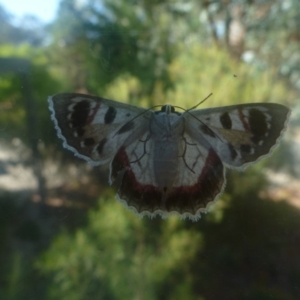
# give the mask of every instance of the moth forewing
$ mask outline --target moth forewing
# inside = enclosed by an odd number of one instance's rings
[[[65,93],[49,97],[49,107],[58,137],[63,140],[63,146],[71,151],[77,156],[86,160],[94,166],[110,162],[109,182],[112,183],[119,175],[118,199],[128,207],[141,216],[147,215],[151,217],[158,215],[165,217],[171,214],[177,214],[183,218],[187,217],[195,221],[199,219],[201,213],[207,212],[209,207],[222,193],[225,185],[225,166],[238,169],[243,168],[270,154],[277,145],[287,125],[290,110],[283,105],[270,103],[259,103],[245,104],[199,110],[189,110],[183,113],[177,113],[172,105],[164,105],[160,111],[153,111],[94,96],[72,93]]]
[[[130,130],[126,129],[117,136],[115,134],[139,114],[143,114],[146,110],[141,108],[94,96],[72,93],[56,94],[48,98],[49,106],[51,113],[51,117],[54,122],[58,137],[63,140],[63,146],[71,151],[77,156],[88,161],[91,165],[99,165],[107,163],[112,159],[120,145],[130,134]],[[135,128],[139,128],[139,124],[136,124]]]
[[[193,115],[201,120],[201,124],[197,126],[193,123],[199,131],[199,135],[201,134],[211,145],[220,157],[225,165],[231,168],[242,169],[271,154],[278,144],[286,128],[290,112],[288,108],[280,104],[268,103],[255,103],[251,104],[244,104],[224,107],[192,111]],[[210,127],[211,131],[207,132],[206,127]],[[202,123],[206,124],[203,127]]]

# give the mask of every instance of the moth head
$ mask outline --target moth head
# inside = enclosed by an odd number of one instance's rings
[[[165,112],[166,114],[175,113],[175,109],[174,106],[170,105],[163,105],[161,108],[161,112]]]
[[[161,108],[161,110],[156,112],[156,114],[158,114],[162,113],[167,115],[174,114],[175,114],[179,116],[183,113],[181,113],[175,110],[175,107],[171,105],[167,104],[168,105],[163,105]]]

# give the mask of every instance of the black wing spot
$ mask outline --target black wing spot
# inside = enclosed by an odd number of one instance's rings
[[[78,135],[82,135],[79,132],[80,129],[86,125],[88,118],[90,110],[90,103],[87,101],[82,101],[77,103],[76,103],[73,108],[71,114],[70,122],[72,126],[70,127],[77,129]]]
[[[221,114],[220,119],[221,125],[222,123],[223,128],[227,129],[231,129],[232,127],[232,121],[228,113],[229,112],[223,112],[225,113]]]
[[[85,138],[83,141],[85,146],[92,146],[96,143],[95,142],[94,138]]]
[[[131,121],[131,122],[126,123],[125,125],[121,127],[117,134],[122,134],[129,131],[133,129],[135,125],[134,122]]]
[[[108,138],[103,138],[99,143],[97,147],[97,151],[99,154],[100,155],[102,154],[105,143],[106,145],[107,139]]]
[[[230,150],[231,159],[234,160],[235,160],[238,155],[237,151],[235,149],[232,144],[228,144],[229,152]]]
[[[252,146],[248,144],[242,144],[240,147],[241,152],[245,153],[250,154],[252,150]]]
[[[117,111],[116,110],[114,107],[109,106],[109,107],[105,115],[104,120],[105,124],[109,124],[113,122],[116,116]]]
[[[259,110],[257,109],[251,109],[249,112],[249,125],[251,133],[253,134],[252,141],[256,144],[260,142],[268,131],[268,125],[265,114]]]
[[[79,137],[81,137],[85,134],[85,130],[81,127],[80,127],[76,129],[76,132]]]
[[[214,138],[216,138],[216,134],[206,125],[205,124],[201,124],[200,127],[204,134],[208,135]]]

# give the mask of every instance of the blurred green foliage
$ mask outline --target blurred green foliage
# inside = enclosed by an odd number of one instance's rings
[[[196,299],[296,300],[300,298],[300,258],[300,212],[285,201],[276,202],[261,195],[268,185],[265,175],[265,167],[277,169],[295,164],[287,142],[271,157],[241,173],[229,171],[226,192],[213,206],[211,212],[195,223],[174,216],[168,219],[140,219],[126,209],[115,200],[110,190],[105,189],[106,176],[97,167],[91,171],[69,153],[61,150],[61,141],[57,139],[47,106],[47,96],[61,92],[86,92],[132,104],[147,107],[168,103],[187,109],[197,104],[212,92],[213,94],[200,108],[251,102],[275,102],[293,106],[299,87],[299,5],[298,0],[270,1],[205,1],[175,2],[171,0],[159,1],[124,1],[118,0],[86,1],[62,0],[54,22],[40,30],[17,28],[0,7],[0,58],[26,58],[30,64],[30,70],[0,74],[0,142],[9,145],[15,152],[13,140],[17,138],[29,148],[35,139],[42,158],[38,163],[49,181],[47,202],[40,204],[36,191],[0,192],[0,299],[10,300],[27,299]],[[24,90],[24,75],[29,81],[36,132],[30,132],[30,119]],[[13,165],[25,164],[21,154],[18,162],[0,159],[0,177],[8,172]],[[232,24],[241,29],[232,41]]]
[[[10,139],[17,137],[26,143],[33,138],[39,138],[43,136],[43,141],[48,142],[50,122],[48,110],[44,103],[47,96],[53,93],[53,87],[64,86],[59,77],[51,74],[51,68],[45,50],[33,47],[27,44],[23,44],[18,47],[6,44],[0,46],[0,58],[20,58],[28,60],[31,64],[25,74],[21,69],[19,73],[13,72],[7,72],[0,77],[0,128],[3,128],[1,135],[2,138]],[[27,114],[25,102],[26,102],[24,91],[24,74],[29,77],[29,87],[32,93],[35,114],[38,120],[38,125],[37,132],[38,136],[32,137],[30,132],[28,132],[28,127],[24,126],[27,122]]]
[[[56,239],[50,251],[46,253],[38,263],[38,267],[48,274],[53,274],[53,281],[48,290],[51,299],[63,298],[65,294],[71,299],[81,299],[99,297],[99,299],[156,299],[155,287],[163,284],[174,271],[184,270],[187,264],[191,263],[196,251],[201,245],[201,233],[194,230],[188,230],[184,228],[182,222],[176,218],[171,218],[167,223],[160,220],[141,220],[129,212],[124,212],[124,208],[110,197],[106,198],[102,197],[100,208],[89,213],[89,223],[87,227],[79,230],[71,237],[66,231]]]
[[[298,258],[299,244],[295,244],[299,234],[300,213],[284,203],[273,203],[268,200],[261,200],[249,187],[233,199],[227,195],[217,204],[223,206],[223,215],[220,220],[218,216],[220,208],[215,208],[208,216],[197,223],[179,220],[176,216],[167,220],[155,219],[139,219],[129,212],[124,212],[124,208],[110,197],[101,199],[99,208],[90,212],[88,225],[71,234],[66,231],[56,238],[49,251],[38,260],[36,267],[51,279],[48,288],[49,299],[60,299],[68,295],[68,299],[221,299],[225,294],[227,299],[297,299],[297,289],[292,285],[299,281],[300,262]]]

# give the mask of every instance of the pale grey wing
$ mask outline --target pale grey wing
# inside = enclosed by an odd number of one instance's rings
[[[279,142],[281,136],[287,125],[290,109],[280,104],[268,103],[255,103],[251,104],[245,104],[201,110],[193,110],[184,114],[186,121],[186,131],[196,140],[202,141],[205,139],[213,148],[225,164],[230,167],[237,168],[241,168],[253,163],[260,158],[269,154]]]
[[[110,182],[113,182],[121,172],[122,178],[118,191],[118,198],[128,207],[142,216],[147,215],[152,217],[158,215],[166,216],[170,213],[174,213],[195,220],[200,219],[200,212],[207,212],[207,205],[215,200],[222,193],[225,182],[225,178],[224,167],[220,159],[213,149],[207,144],[203,145],[194,141],[188,134],[178,135],[177,143],[158,143],[152,138],[151,133],[147,132],[140,138],[131,143],[126,146],[121,147],[111,163],[110,174]]]
[[[51,117],[54,121],[58,136],[63,140],[63,146],[75,153],[75,155],[86,160],[93,165],[105,164],[111,160],[119,149],[130,136],[136,138],[144,131],[148,130],[147,110],[123,103],[94,96],[74,93],[63,93],[52,96],[48,98],[49,106],[51,113]]]

